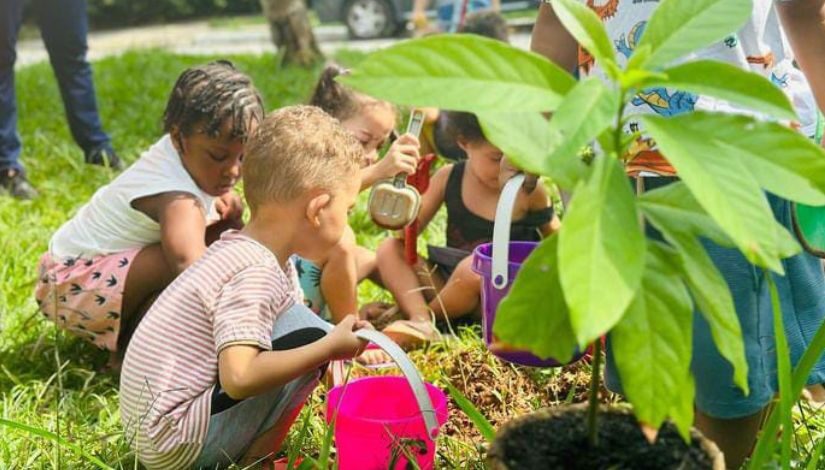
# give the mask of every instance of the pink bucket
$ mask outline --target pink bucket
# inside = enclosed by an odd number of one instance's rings
[[[419,404],[406,377],[369,377],[360,379],[332,388],[328,394],[327,411],[327,421],[334,421],[334,434],[340,470],[403,470],[408,468],[408,459],[414,458],[418,468],[425,470],[434,468],[435,454],[435,436],[429,435]],[[441,390],[426,382],[426,387],[439,427],[447,421],[447,397]]]

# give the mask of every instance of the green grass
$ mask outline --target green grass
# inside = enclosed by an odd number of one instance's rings
[[[96,190],[116,176],[108,170],[82,165],[82,154],[69,137],[57,88],[47,63],[21,69],[17,77],[21,132],[24,142],[24,160],[32,180],[42,193],[38,200],[24,203],[0,196],[0,362],[0,468],[92,468],[94,458],[116,468],[136,468],[135,459],[122,435],[118,413],[117,378],[96,372],[105,362],[107,355],[61,331],[38,316],[32,295],[37,262],[53,232],[77,210]],[[448,382],[460,391],[497,427],[511,417],[545,406],[586,399],[588,368],[586,364],[563,370],[526,371],[499,362],[483,350],[476,330],[466,330],[456,340],[412,353],[426,380],[446,388]],[[205,62],[205,58],[176,56],[160,51],[143,51],[107,59],[93,64],[102,118],[123,158],[131,162],[161,135],[160,115],[173,82],[184,66]],[[274,56],[259,57],[231,57],[238,67],[251,75],[264,96],[267,110],[305,101],[318,71],[279,70]],[[439,442],[439,468],[483,468],[484,439],[465,416],[453,405],[450,420]],[[295,454],[318,456],[326,431],[322,417],[323,391],[319,389],[300,418],[286,445]],[[825,416],[803,409],[798,416],[794,450],[798,462],[806,462],[825,429]],[[372,248],[386,235],[371,224],[364,207],[365,196],[350,220],[362,244]],[[387,296],[366,282],[359,291],[364,302]],[[444,221],[442,214],[426,237],[432,242],[440,242]],[[342,53],[336,58],[347,66],[356,63],[363,57],[355,53]]]

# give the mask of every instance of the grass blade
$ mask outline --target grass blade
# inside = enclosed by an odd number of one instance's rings
[[[818,464],[822,458],[822,456],[825,451],[825,438],[819,442],[819,443],[809,461],[807,466],[807,470],[816,470],[820,468]]]
[[[446,384],[451,397],[463,412],[468,416],[482,436],[486,441],[491,442],[494,440],[496,433],[495,429],[486,417],[479,411],[477,407],[448,381]]]
[[[780,404],[779,411],[782,423],[781,447],[782,465],[785,470],[790,470],[791,446],[794,430],[792,418],[792,409],[795,402],[792,393],[792,374],[789,348],[785,333],[778,291],[772,273],[765,271],[771,298],[776,344]]]
[[[2,418],[0,418],[0,426],[5,426],[20,431],[51,440],[63,447],[68,449],[81,456],[90,462],[102,469],[109,470],[115,470],[94,456],[88,453],[81,448],[68,442],[54,433],[45,430]]]

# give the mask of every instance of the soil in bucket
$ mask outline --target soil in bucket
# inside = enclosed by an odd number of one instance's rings
[[[697,433],[692,436],[690,444],[685,443],[672,424],[666,424],[661,430],[655,443],[650,445],[643,435],[634,416],[626,411],[601,409],[599,419],[599,445],[593,449],[588,442],[587,410],[582,405],[544,410],[512,421],[501,430],[488,455],[488,461],[493,470],[526,470],[567,469],[574,470],[619,469],[649,470],[676,469],[724,469],[724,460],[715,445]]]

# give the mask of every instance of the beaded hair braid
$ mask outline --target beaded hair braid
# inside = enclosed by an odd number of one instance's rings
[[[262,98],[247,75],[237,70],[230,61],[220,60],[208,64],[189,68],[180,75],[170,95],[163,117],[164,132],[169,132],[176,126],[185,136],[199,130],[211,137],[217,137],[225,120],[230,119],[230,138],[248,138],[250,126],[253,122],[261,123],[264,114]]]

